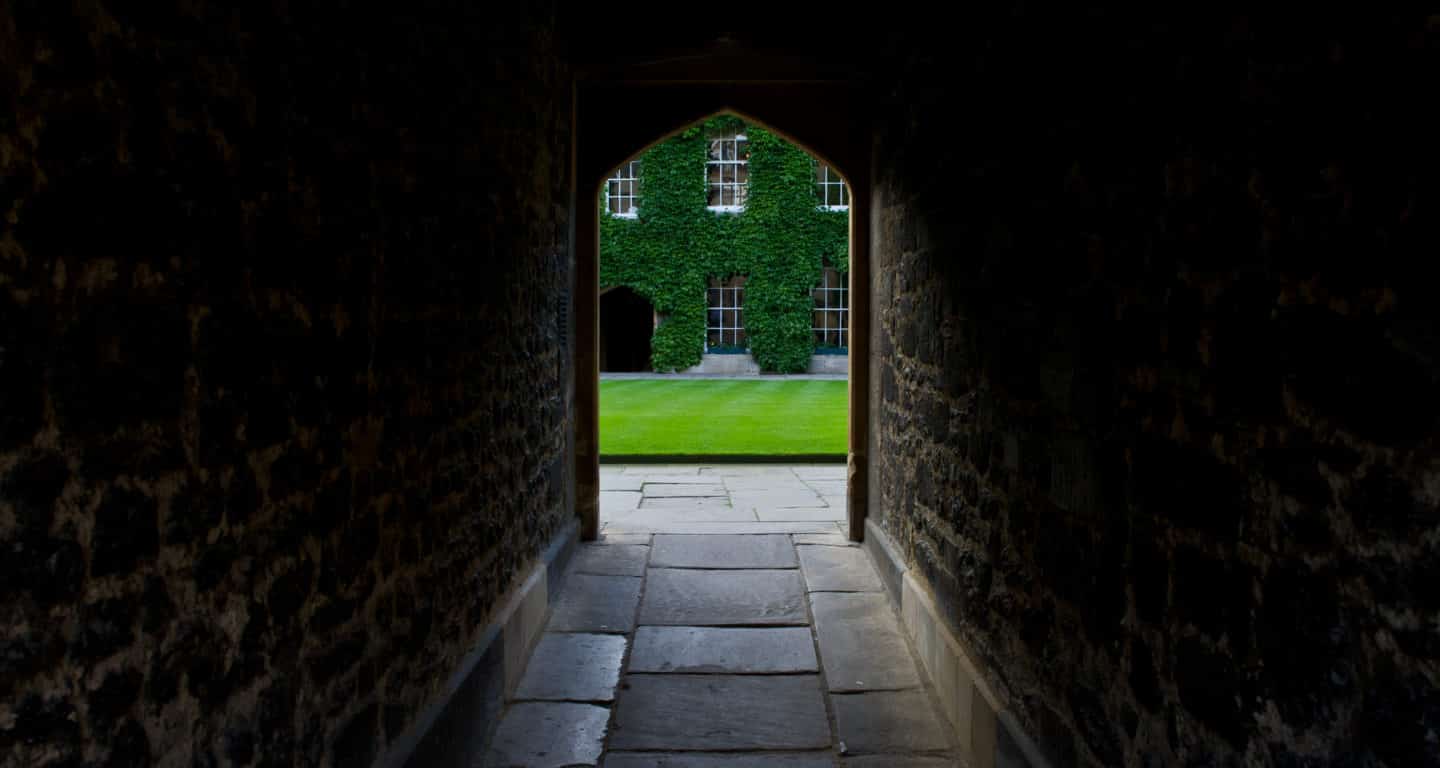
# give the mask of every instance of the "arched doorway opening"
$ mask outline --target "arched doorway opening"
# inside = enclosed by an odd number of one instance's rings
[[[575,399],[575,504],[585,540],[599,534],[600,496],[599,374],[601,370],[600,207],[589,203],[622,165],[642,151],[709,117],[725,113],[767,128],[833,169],[850,189],[849,207],[847,312],[848,374],[848,437],[845,491],[848,533],[852,540],[862,540],[869,499],[870,387],[870,285],[869,250],[871,221],[868,121],[854,94],[836,83],[818,82],[785,84],[693,82],[657,81],[591,80],[577,92],[576,174]]]
[[[601,288],[599,306],[599,371],[604,372],[645,372],[651,370],[651,335],[655,326],[654,308],[647,299],[625,286]]]

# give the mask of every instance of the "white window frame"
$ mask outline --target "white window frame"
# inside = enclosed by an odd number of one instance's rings
[[[847,276],[832,267],[826,266],[822,272],[820,284],[811,290],[815,303],[812,312],[812,336],[816,348],[834,346],[848,351],[848,324],[849,302]],[[837,332],[841,343],[836,345],[821,344],[825,334]],[[826,276],[833,272],[839,279],[838,287],[826,287]],[[814,324],[814,316],[817,312],[826,318],[819,327]],[[836,319],[839,325],[831,325],[827,319],[833,315]]]
[[[745,203],[712,205],[708,204],[711,190],[717,188],[721,189],[720,200],[724,201],[726,189],[730,191],[731,199],[744,201],[748,199],[748,148],[742,156],[741,142],[748,144],[748,138],[743,130],[737,130],[733,134],[727,131],[707,136],[707,159],[705,167],[707,209],[714,212],[729,213],[737,213],[745,210]],[[725,171],[728,167],[732,179],[738,179],[740,169],[744,168],[746,179],[742,181],[725,181]],[[721,168],[721,180],[717,182],[710,179],[711,167]],[[725,159],[724,147],[730,146],[730,159]]]
[[[607,181],[605,187],[605,209],[608,214],[617,218],[633,219],[638,217],[639,204],[640,160],[634,159],[622,164]],[[622,203],[629,200],[629,209],[622,212],[615,212],[612,208],[611,201],[618,201]],[[628,195],[618,191],[620,184],[630,181],[633,192]]]
[[[820,201],[818,208],[827,211],[848,211],[850,195],[846,184],[839,174],[826,164],[816,160],[816,191]],[[841,202],[840,204],[833,204],[829,202],[833,193]]]
[[[710,339],[712,331],[720,333],[720,347],[731,347],[742,346],[737,340],[738,335],[745,332],[743,310],[745,283],[745,275],[734,275],[726,278],[712,278],[707,283],[706,330],[704,351],[708,353],[711,348]],[[735,323],[728,325],[724,321],[726,311],[734,311]],[[720,312],[720,322],[719,326],[711,324],[711,312]],[[744,336],[743,348],[748,351],[748,334]],[[719,304],[713,303],[712,297],[716,296],[718,291]],[[711,285],[710,281],[718,281],[720,285]],[[726,343],[727,333],[732,343]]]

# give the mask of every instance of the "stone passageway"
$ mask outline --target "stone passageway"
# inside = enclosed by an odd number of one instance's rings
[[[943,766],[957,764],[933,697],[867,554],[842,535],[844,466],[607,467],[603,470],[604,526],[601,540],[577,550],[560,597],[493,738],[489,766],[603,765],[607,768],[657,768],[661,766]]]

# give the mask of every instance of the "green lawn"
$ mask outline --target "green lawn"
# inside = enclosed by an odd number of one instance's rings
[[[684,379],[680,380],[609,380],[600,382],[600,439],[602,455],[689,454],[734,455],[844,454],[847,449],[847,382],[842,380],[766,381]]]

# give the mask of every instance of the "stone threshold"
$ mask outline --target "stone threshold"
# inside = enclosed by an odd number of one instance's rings
[[[505,703],[518,686],[528,660],[543,631],[549,611],[563,586],[566,570],[579,542],[579,520],[571,520],[557,533],[524,574],[499,601],[499,606],[435,699],[414,720],[375,765],[385,768],[418,768],[442,765],[479,765],[484,759]]]
[[[908,569],[903,558],[885,533],[873,519],[866,519],[863,547],[868,551],[885,587],[884,592],[899,610],[903,625],[941,702],[941,710],[954,732],[954,740],[967,764],[973,768],[1050,768],[1050,764],[996,692],[985,681],[971,655],[946,624],[922,578]]]

